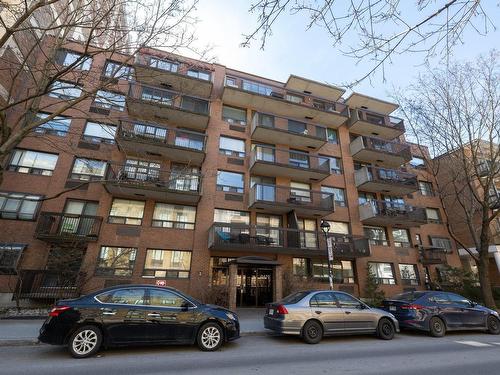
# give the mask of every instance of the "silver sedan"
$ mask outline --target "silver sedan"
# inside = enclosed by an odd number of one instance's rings
[[[315,344],[320,342],[323,336],[330,335],[353,334],[376,334],[380,339],[391,340],[399,329],[398,322],[392,314],[382,310],[370,307],[351,295],[343,292],[335,291],[314,290],[293,293],[279,302],[267,304],[264,319],[265,328],[280,334],[293,335],[300,335],[304,341],[310,344]]]

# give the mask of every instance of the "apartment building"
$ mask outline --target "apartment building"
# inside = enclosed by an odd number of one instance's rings
[[[404,141],[404,121],[391,116],[397,105],[358,93],[347,94],[340,88],[292,75],[283,83],[224,67],[144,48],[130,67],[121,65],[127,56],[95,55],[86,67],[93,79],[88,82],[54,84],[53,89],[43,100],[48,112],[79,94],[82,86],[95,84],[102,77],[115,80],[112,89],[82,102],[22,141],[11,157],[0,192],[0,293],[5,304],[14,297],[31,302],[75,295],[111,285],[131,283],[153,283],[172,286],[205,300],[213,290],[226,294],[229,306],[260,306],[293,289],[311,285],[328,288],[326,236],[333,237],[334,287],[362,297],[369,268],[387,295],[428,287],[440,277],[440,266],[461,264],[455,246],[442,222],[443,214],[439,199],[433,195],[434,185],[418,147]],[[320,230],[321,221],[329,223],[329,232]],[[65,189],[65,194],[52,198]]]

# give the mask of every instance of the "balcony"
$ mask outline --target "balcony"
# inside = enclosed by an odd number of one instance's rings
[[[356,109],[364,109],[386,115],[388,115],[395,111],[399,107],[397,104],[389,102],[376,98],[371,97],[360,93],[353,92],[345,101],[347,105],[351,108]]]
[[[192,165],[201,165],[205,157],[206,142],[207,136],[202,133],[194,132],[183,129],[172,128],[138,121],[130,122],[126,121],[122,121],[118,129],[117,136],[119,147],[124,150],[127,154],[147,158],[155,157],[165,158],[172,161]]]
[[[249,208],[260,210],[264,210],[269,213],[285,214],[293,210],[300,216],[311,216],[322,217],[334,212],[334,195],[317,191],[298,189],[282,186],[278,186],[258,183],[251,187],[250,193]]]
[[[277,149],[273,147],[258,145],[252,150],[250,158],[250,169],[252,174],[264,176],[277,177],[287,177],[293,180],[309,182],[322,180],[330,175],[330,164],[327,158],[315,156],[304,152],[281,149]]]
[[[447,263],[446,254],[446,250],[442,248],[434,247],[433,246],[429,247],[420,246],[419,249],[420,259],[419,257],[420,262],[424,265],[432,265],[445,264]]]
[[[400,136],[405,133],[405,129],[403,120],[398,118],[362,109],[354,109],[350,111],[349,127],[349,131],[359,135],[380,137],[387,140],[391,140]]]
[[[65,213],[49,212],[41,212],[38,221],[35,231],[35,238],[53,243],[74,242],[92,242],[97,241],[99,234],[102,221],[102,217],[85,215],[77,215]]]
[[[167,171],[157,168],[137,166],[138,165],[110,165],[108,168],[108,175],[105,183],[105,187],[108,192],[114,196],[120,197],[139,198],[182,204],[197,204],[201,197],[201,193],[202,175],[180,171]]]
[[[285,144],[291,147],[314,149],[315,150],[321,147],[327,142],[326,133],[326,128],[312,124],[267,114],[255,112],[252,121],[252,139],[258,141],[276,144]]]
[[[78,276],[71,272],[65,272],[50,270],[19,270],[19,280],[17,284],[15,294],[20,299],[26,299],[55,300],[71,298],[76,298],[80,296],[80,291],[78,285]]]
[[[354,172],[354,176],[356,187],[360,190],[367,192],[380,192],[399,196],[409,194],[418,190],[418,181],[416,175],[398,170],[389,169],[374,167],[366,167],[366,166]]]
[[[317,97],[313,97],[309,94],[302,92],[291,90],[284,87],[270,84],[257,82],[241,77],[233,75],[226,77],[225,85],[222,95],[222,100],[226,104],[247,108],[253,108],[263,112],[272,113],[281,116],[287,116],[298,119],[303,119],[321,124],[327,127],[336,128],[340,127],[348,118],[348,107],[343,103],[332,101]]]
[[[157,87],[143,85],[131,82],[127,99],[127,107],[130,115],[139,118],[143,118],[154,122],[159,121],[174,124],[180,127],[185,127],[200,131],[204,131],[207,127],[209,119],[209,101],[190,96],[182,95],[177,92]]]
[[[151,60],[152,56],[141,54],[137,54],[134,69],[135,71],[136,81],[151,85],[159,85],[177,92],[188,94],[200,97],[208,98],[212,92],[213,84],[210,79],[206,80],[190,76],[185,73],[178,72],[177,69],[162,69],[154,66],[154,64]]]
[[[318,232],[276,227],[259,226],[236,224],[214,223],[209,230],[209,234],[208,245],[209,249],[217,251],[243,251],[246,253],[273,253],[306,256],[326,256],[327,252],[323,232]],[[355,238],[345,235],[335,235],[334,256],[342,258],[355,258],[369,256],[370,250],[367,239],[363,238]]]
[[[369,201],[359,206],[360,221],[367,225],[406,227],[416,227],[427,223],[426,213],[424,208],[410,206],[408,205],[384,201]]]
[[[350,151],[354,160],[366,163],[373,163],[385,167],[398,167],[410,161],[412,158],[410,147],[407,143],[390,142],[383,139],[361,136],[354,139],[350,144]]]

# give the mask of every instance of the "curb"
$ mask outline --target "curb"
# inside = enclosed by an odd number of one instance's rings
[[[268,334],[268,332],[262,331],[250,331],[246,332],[240,332],[240,337],[251,336],[267,336]]]
[[[5,347],[26,346],[30,346],[42,344],[36,339],[21,339],[23,340],[18,339],[14,339],[10,340],[9,339],[5,340],[0,340],[0,347]]]

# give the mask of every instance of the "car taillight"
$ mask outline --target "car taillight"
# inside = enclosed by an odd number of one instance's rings
[[[415,304],[410,304],[408,305],[404,305],[400,307],[401,309],[408,310],[419,310],[424,308],[424,306]]]
[[[49,316],[53,317],[57,317],[58,316],[63,312],[68,310],[72,307],[68,306],[56,306],[49,312]]]
[[[278,306],[276,310],[277,314],[284,315],[284,314],[288,314],[288,311],[284,305],[278,305]]]

